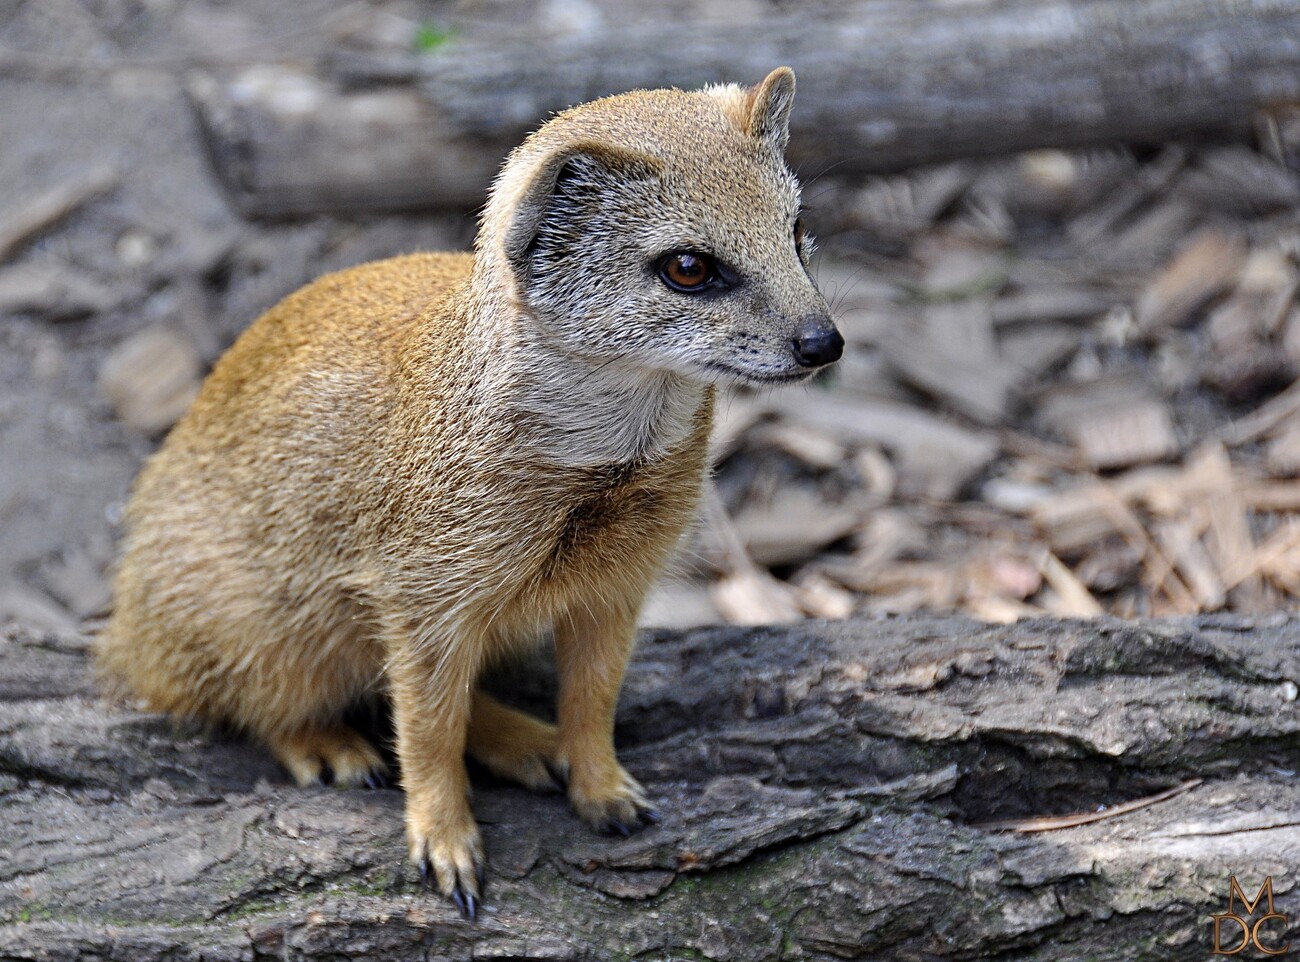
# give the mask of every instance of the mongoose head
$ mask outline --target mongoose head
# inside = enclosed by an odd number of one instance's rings
[[[561,349],[600,365],[617,360],[642,368],[684,374],[705,382],[776,383],[801,379],[840,357],[843,341],[807,268],[812,243],[802,226],[799,185],[783,160],[796,81],[790,68],[779,68],[756,87],[716,86],[693,92],[670,90],[638,91],[589,103],[555,116],[512,153],[494,187],[479,236],[478,260],[501,267],[522,316]]]

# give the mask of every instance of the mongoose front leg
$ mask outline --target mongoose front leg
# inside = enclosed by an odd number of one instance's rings
[[[422,880],[450,898],[465,917],[473,920],[482,897],[484,860],[481,838],[469,804],[469,785],[464,760],[477,660],[472,657],[474,638],[458,638],[449,657],[438,657],[444,653],[413,644],[393,646],[388,667],[402,784],[406,794],[406,824],[410,858],[418,866]]]
[[[625,834],[659,820],[641,785],[625,771],[616,758],[613,744],[614,710],[633,642],[637,605],[593,600],[588,606],[580,603],[555,622],[555,642],[559,683],[557,768],[568,777],[568,796],[581,818],[597,831]]]

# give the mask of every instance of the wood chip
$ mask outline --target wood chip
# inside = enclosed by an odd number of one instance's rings
[[[1047,537],[1052,548],[1058,555],[1075,556],[1094,543],[1115,536],[1120,536],[1136,545],[1144,558],[1147,539],[1144,528],[1129,506],[1150,483],[1160,484],[1159,479],[1174,476],[1175,472],[1162,470],[1158,472],[1148,471],[1144,477],[1135,478],[1127,475],[1111,483],[1096,481],[1069,488],[1032,507],[1029,516]]]
[[[1135,317],[1139,335],[1152,337],[1169,328],[1184,324],[1200,308],[1211,299],[1227,290],[1236,278],[1246,254],[1245,242],[1240,238],[1210,228],[1195,235],[1145,288],[1137,301]]]
[[[732,522],[750,557],[757,564],[769,567],[791,564],[809,559],[821,548],[850,536],[862,525],[862,513],[856,506],[832,505],[801,489],[786,489],[771,504],[748,507],[735,516]]]
[[[1186,153],[1178,146],[1167,147],[1153,162],[1133,174],[1125,171],[1127,175],[1117,181],[1114,189],[1106,192],[1103,200],[1073,220],[1067,227],[1067,233],[1080,246],[1090,246],[1112,231],[1120,221],[1126,218],[1153,195],[1162,191],[1186,163]]]
[[[1300,476],[1300,425],[1291,425],[1272,439],[1266,447],[1266,462],[1271,473],[1280,477],[1293,477]]]
[[[1017,171],[1025,187],[1034,197],[1036,207],[1043,202],[1039,196],[1043,195],[1055,202],[1052,207],[1063,206],[1074,194],[1081,178],[1080,162],[1078,156],[1062,150],[1043,149],[1025,152],[1018,159]]]
[[[189,406],[200,386],[201,363],[196,350],[186,338],[174,331],[159,326],[140,331],[119,344],[106,358],[100,370],[100,386],[112,404],[119,418],[134,429],[148,433],[155,433],[166,429],[176,422]]]
[[[1112,537],[1091,546],[1084,555],[1073,567],[1073,572],[1090,591],[1111,592],[1121,589],[1138,581],[1141,559],[1136,549],[1131,543],[1116,537]]]
[[[1242,484],[1238,489],[1243,503],[1252,510],[1268,512],[1300,512],[1300,484],[1288,481],[1284,482]]]
[[[727,622],[740,625],[754,625],[795,622],[801,619],[803,614],[790,588],[764,571],[756,569],[738,570],[712,583],[709,592],[712,603]]]
[[[1109,239],[1101,253],[1114,270],[1130,273],[1159,263],[1167,258],[1179,238],[1186,236],[1197,223],[1199,213],[1195,207],[1182,199],[1168,198],[1154,204],[1113,238]]]
[[[1094,469],[1103,470],[1159,461],[1175,454],[1179,450],[1167,404],[1152,396],[1144,385],[1132,379],[1109,378],[1080,385],[1064,385],[1053,389],[1043,400],[1040,416],[1049,427],[1073,443],[1085,462]]]
[[[972,583],[971,590],[979,594],[1018,600],[1024,600],[1037,593],[1042,585],[1042,567],[1025,558],[1006,554],[995,554],[988,557],[975,559],[970,566],[969,579]]]
[[[982,424],[995,425],[1004,419],[1014,387],[1023,376],[1015,367],[1002,362],[993,339],[990,308],[987,302],[973,299],[951,304],[931,306],[911,330],[893,326],[882,335],[879,348],[903,380],[925,393],[941,399],[957,411]]]
[[[974,174],[973,166],[959,162],[919,170],[907,175],[869,178],[853,204],[854,218],[887,238],[909,238],[930,226],[939,215],[944,212],[969,185]]]
[[[1252,413],[1231,423],[1219,431],[1219,437],[1225,445],[1234,446],[1255,441],[1266,436],[1279,427],[1300,416],[1300,379],[1292,385],[1263,404]]]
[[[98,167],[45,191],[19,209],[0,216],[0,261],[4,260],[22,246],[72,213],[84,204],[114,187],[118,180],[117,174],[109,167]]]
[[[725,574],[710,586],[709,593],[713,604],[724,619],[735,624],[756,624],[781,623],[799,620],[801,614],[791,588],[757,566],[749,556],[742,539],[731,520],[712,480],[706,482],[703,501],[703,514],[715,540],[722,550]]]
[[[1161,460],[1177,453],[1178,446],[1168,408],[1161,400],[1148,399],[1144,401],[1106,411],[1094,410],[1087,418],[1081,418],[1073,427],[1073,439],[1085,461],[1098,470],[1108,469]]]
[[[1202,540],[1212,561],[1220,583],[1236,592],[1236,600],[1252,606],[1262,600],[1260,594],[1261,586],[1254,576],[1239,576],[1234,573],[1250,563],[1255,549],[1248,512],[1237,491],[1237,482],[1226,450],[1218,443],[1210,442],[1197,449],[1188,460],[1186,475],[1195,480],[1205,509],[1207,527]]]
[[[1108,508],[1108,501],[1101,495],[1101,484],[1094,484],[1064,490],[1045,500],[1030,505],[1030,516],[1044,534],[1056,552],[1071,556],[1093,543],[1110,537],[1119,533],[1115,520]]]
[[[1024,618],[1039,617],[1048,613],[1044,609],[1005,597],[992,595],[977,595],[966,599],[963,605],[963,612],[981,621],[996,624],[1009,624]]]
[[[1203,148],[1195,168],[1186,173],[1178,185],[1180,195],[1188,197],[1200,206],[1235,214],[1258,215],[1294,206],[1300,201],[1300,184],[1292,171],[1244,145]]]
[[[1190,524],[1184,521],[1169,521],[1157,524],[1154,529],[1154,537],[1164,553],[1173,563],[1196,602],[1198,611],[1215,611],[1223,607],[1226,600],[1226,589],[1219,577],[1209,556]]]
[[[856,453],[852,459],[852,463],[860,483],[860,496],[854,500],[863,510],[876,509],[886,504],[892,499],[897,483],[897,474],[889,460],[877,447],[869,446]]]
[[[871,570],[909,554],[919,554],[925,551],[927,543],[927,534],[923,525],[906,510],[899,508],[887,508],[872,512],[857,535],[858,549],[852,561],[853,566],[860,570]],[[844,582],[851,587],[853,582]]]
[[[665,628],[678,630],[720,622],[721,615],[710,599],[708,589],[700,585],[668,580],[664,580],[652,587],[639,614],[637,627],[648,628]]]
[[[792,457],[815,470],[830,470],[842,464],[847,456],[846,446],[838,440],[821,431],[772,421],[755,428],[748,434],[751,443],[776,449]]]
[[[1064,617],[1096,617],[1105,613],[1102,607],[1078,578],[1054,555],[1049,552],[1044,555],[1040,568],[1043,578],[1053,588],[1054,597],[1044,599],[1043,604],[1052,614]]]
[[[1073,356],[1078,349],[1083,335],[1078,329],[1058,323],[1039,323],[1003,333],[999,339],[999,353],[1006,363],[1019,372],[1016,382],[1026,384],[1039,380],[1059,368]]]
[[[1011,477],[995,477],[984,483],[980,490],[980,497],[986,503],[1008,513],[1024,515],[1053,499],[1054,491],[1051,486],[1031,481],[1026,481]]]
[[[104,313],[116,307],[123,300],[118,290],[105,284],[83,271],[67,266],[30,265],[23,264],[0,271],[0,314],[32,313],[50,321],[71,320]]]
[[[1003,253],[978,247],[929,244],[923,242],[915,254],[926,264],[921,281],[921,289],[928,298],[965,298],[975,294],[1000,288],[1006,279],[1006,257]]]
[[[1300,520],[1290,518],[1269,535],[1237,569],[1229,572],[1226,577],[1227,586],[1232,587],[1269,568],[1293,552],[1300,544]]]
[[[804,613],[812,617],[833,620],[839,620],[849,617],[856,607],[856,598],[849,592],[819,571],[806,569],[791,581],[795,600]]]
[[[883,613],[903,614],[926,609],[951,609],[957,606],[963,596],[961,572],[949,564],[937,562],[900,562],[869,574],[865,573],[854,589],[869,595],[864,605],[869,610]]]
[[[1290,380],[1297,365],[1275,347],[1272,339],[1287,318],[1297,291],[1297,277],[1289,259],[1278,250],[1263,250],[1251,253],[1241,273],[1241,282],[1235,292],[1211,312],[1206,326],[1212,348],[1210,362],[1203,375],[1203,381],[1217,390],[1231,403],[1239,404],[1253,400]]]
[[[892,454],[898,474],[900,496],[950,500],[997,456],[999,445],[998,438],[990,433],[965,429],[911,406],[881,401],[857,400],[815,393],[799,395],[789,392],[773,398],[773,406],[795,422],[831,433],[847,443],[877,444]]]
[[[1119,301],[1114,292],[1092,287],[1059,285],[1024,289],[1001,297],[992,304],[992,319],[995,325],[1003,326],[1050,321],[1081,321],[1093,319],[1103,314]]]

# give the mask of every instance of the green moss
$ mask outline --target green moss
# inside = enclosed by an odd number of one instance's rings
[[[453,29],[443,29],[432,23],[424,23],[419,26],[412,41],[414,50],[421,53],[429,53],[441,48],[455,39],[457,32]]]

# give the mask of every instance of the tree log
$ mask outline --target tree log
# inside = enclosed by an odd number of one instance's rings
[[[1300,620],[1219,618],[1153,623],[1031,621],[997,628],[957,619],[908,618],[647,634],[627,679],[619,716],[621,757],[667,814],[664,823],[626,840],[587,833],[563,802],[475,777],[475,804],[490,861],[487,910],[474,925],[414,885],[404,861],[401,792],[295,788],[258,749],[234,739],[106,705],[96,700],[80,639],[11,629],[0,644],[0,960],[494,959],[929,960],[942,958],[1176,960],[1210,957],[1211,913],[1226,911],[1232,875],[1251,898],[1271,875],[1277,912],[1300,924],[1300,709]],[[554,680],[532,662],[495,683],[526,705],[543,701]],[[1275,919],[1262,935],[1271,947],[1288,937]],[[1084,824],[1033,821],[1074,812]]]
[[[1300,0],[988,0],[947,6],[905,3],[864,3],[832,19],[797,14],[726,25],[615,26],[554,38],[502,36],[456,39],[428,55],[390,56],[338,53],[332,73],[345,87],[399,85],[351,92],[308,77],[286,82],[316,106],[288,108],[275,86],[239,79],[208,86],[197,98],[218,170],[248,213],[268,214],[423,205],[475,206],[500,155],[555,109],[637,87],[692,86],[721,81],[756,82],[777,64],[791,64],[800,78],[790,155],[805,171],[882,172],[956,158],[1039,148],[1126,142],[1155,143],[1186,136],[1238,136],[1249,132],[1259,112],[1300,102]]]

